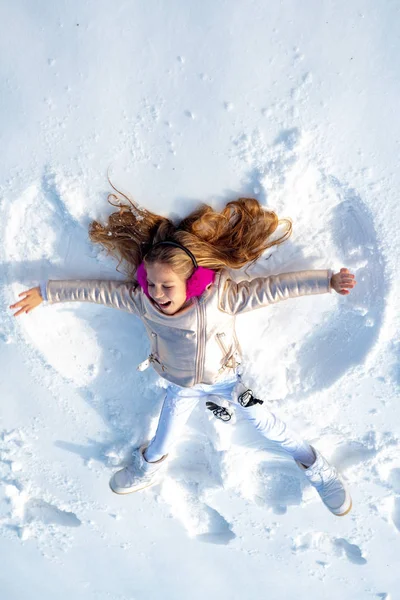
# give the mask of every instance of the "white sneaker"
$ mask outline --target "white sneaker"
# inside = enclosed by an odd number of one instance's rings
[[[158,482],[160,478],[162,468],[165,464],[168,454],[155,462],[147,462],[143,455],[148,445],[144,445],[134,450],[132,454],[132,460],[131,464],[115,473],[110,480],[109,484],[112,491],[118,494],[126,494],[138,491],[151,486]]]
[[[325,458],[314,448],[312,448],[316,457],[315,463],[307,468],[297,460],[296,462],[307,478],[312,486],[315,487],[325,505],[331,512],[337,516],[343,516],[350,512],[352,505],[352,500],[348,489],[345,483],[335,468],[329,464]]]

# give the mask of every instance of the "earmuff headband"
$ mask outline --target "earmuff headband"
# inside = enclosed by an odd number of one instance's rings
[[[184,251],[191,259],[193,263],[194,268],[197,268],[198,266],[197,262],[194,256],[190,250],[178,243],[173,241],[165,240],[167,241],[162,241],[158,242],[152,246],[151,250],[161,245],[167,245],[171,246],[176,247]]]

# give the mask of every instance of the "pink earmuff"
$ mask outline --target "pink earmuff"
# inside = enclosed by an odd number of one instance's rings
[[[193,273],[186,283],[186,298],[187,300],[193,297],[199,296],[205,291],[206,287],[214,282],[215,276],[215,271],[204,267],[199,266],[195,268]],[[146,270],[143,261],[139,266],[136,272],[136,277],[138,282],[146,296],[150,298],[149,292],[148,291],[147,276]]]
[[[199,296],[205,291],[206,287],[214,282],[215,276],[215,271],[204,267],[198,266],[194,271],[190,278],[187,280],[186,287],[186,298],[187,300],[193,297]]]

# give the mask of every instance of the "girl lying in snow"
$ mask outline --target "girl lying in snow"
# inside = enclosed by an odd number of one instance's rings
[[[229,412],[218,405],[218,398],[235,405],[247,420],[266,437],[288,453],[318,492],[323,502],[334,515],[342,516],[349,512],[352,504],[349,492],[341,477],[319,452],[291,430],[258,399],[253,394],[242,381],[239,370],[240,348],[235,331],[236,315],[287,299],[306,295],[327,293],[334,289],[338,294],[347,295],[356,283],[353,275],[345,267],[335,274],[328,270],[312,270],[287,273],[234,283],[229,276],[227,269],[239,269],[258,259],[267,248],[283,242],[290,236],[292,227],[289,220],[279,221],[275,213],[264,209],[256,199],[244,198],[228,203],[221,213],[203,205],[176,225],[166,218],[152,213],[135,205],[124,195],[110,194],[109,202],[120,209],[111,214],[105,226],[95,221],[90,226],[90,240],[101,245],[127,266],[128,281],[85,280],[81,281],[50,281],[20,294],[23,298],[9,308],[18,309],[14,316],[30,312],[44,300],[50,303],[65,302],[93,302],[131,312],[143,321],[151,342],[151,355],[138,367],[141,371],[151,364],[160,376],[169,382],[156,433],[152,440],[133,450],[131,463],[114,474],[110,481],[112,492],[126,494],[148,487],[158,481],[166,464],[170,448],[183,429],[192,410],[201,399],[214,400],[207,403],[217,416],[230,416]],[[281,237],[272,237],[280,224],[284,228]],[[122,195],[130,204],[119,200]]]

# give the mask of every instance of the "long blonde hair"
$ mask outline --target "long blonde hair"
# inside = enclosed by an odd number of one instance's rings
[[[220,213],[204,203],[176,225],[171,220],[140,207],[127,196],[118,190],[111,184],[116,193],[109,194],[108,199],[110,204],[119,209],[110,215],[105,226],[94,220],[90,225],[89,236],[92,242],[101,244],[108,252],[118,260],[117,271],[123,265],[124,271],[129,279],[135,279],[136,270],[146,255],[145,264],[157,262],[167,263],[173,270],[187,279],[193,270],[192,262],[185,252],[178,248],[167,246],[158,246],[152,250],[152,246],[158,242],[168,240],[177,242],[189,249],[196,258],[198,265],[219,271],[224,268],[239,269],[256,260],[270,247],[280,244],[290,237],[292,230],[292,223],[290,219],[279,220],[275,212],[264,209],[255,198],[241,198],[228,202]],[[279,237],[272,237],[280,224],[285,228]]]

